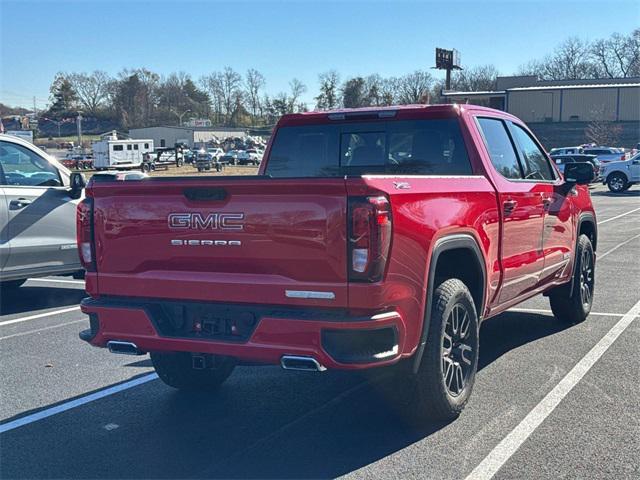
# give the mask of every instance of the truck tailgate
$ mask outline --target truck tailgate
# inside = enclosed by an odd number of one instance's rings
[[[94,181],[89,192],[94,199],[94,230],[98,294],[103,295],[247,303],[347,307],[346,191],[343,179],[273,179],[262,176],[248,177],[146,179],[141,181]]]

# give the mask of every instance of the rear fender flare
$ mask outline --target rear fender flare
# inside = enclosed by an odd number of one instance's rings
[[[471,234],[460,233],[445,236],[437,239],[432,251],[427,278],[427,283],[425,304],[422,329],[420,339],[413,363],[413,372],[417,373],[425,349],[430,322],[430,314],[432,306],[432,299],[435,288],[434,284],[437,264],[439,256],[444,252],[454,249],[466,249],[472,252],[482,274],[482,280],[481,289],[482,295],[480,308],[478,312],[478,318],[480,323],[485,306],[486,290],[486,267],[483,254],[476,240]]]

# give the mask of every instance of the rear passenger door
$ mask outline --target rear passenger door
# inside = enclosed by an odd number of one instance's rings
[[[493,306],[509,302],[535,288],[544,265],[544,257],[541,240],[543,235],[544,217],[543,199],[545,190],[538,182],[526,179],[523,169],[518,157],[516,146],[506,121],[498,118],[478,117],[477,122],[484,141],[493,170],[489,172],[498,190],[499,204],[501,215],[501,258],[503,277],[500,292]]]
[[[575,187],[567,190],[566,185],[556,173],[543,149],[529,132],[522,126],[515,123],[508,122],[513,137],[518,150],[526,182],[534,183],[540,193],[544,212],[544,226],[541,239],[544,256],[544,266],[538,282],[543,283],[558,277],[567,277],[570,272],[565,267],[570,263],[572,247],[575,242],[572,212],[572,203],[568,197],[576,194]]]

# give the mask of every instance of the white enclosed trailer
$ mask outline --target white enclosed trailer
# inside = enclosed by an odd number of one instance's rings
[[[94,162],[94,166],[97,170],[116,168],[120,169],[137,168],[142,165],[145,153],[153,153],[154,149],[153,139],[135,139],[119,140],[112,136],[92,144]]]

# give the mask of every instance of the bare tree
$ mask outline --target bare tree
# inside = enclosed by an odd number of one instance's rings
[[[81,106],[84,111],[90,114],[95,114],[99,109],[103,107],[109,96],[109,90],[111,79],[106,72],[97,70],[90,74],[82,73],[75,73],[71,74],[67,77],[73,87]]]
[[[398,100],[400,104],[404,104],[427,103],[429,95],[430,88],[433,82],[433,77],[427,72],[418,70],[410,74],[405,75],[398,80]]]
[[[338,90],[340,82],[340,75],[334,70],[326,72],[319,75],[320,90],[318,96],[315,97],[316,103],[316,108],[323,110],[335,109],[335,108],[339,107],[339,94]]]
[[[622,126],[613,122],[605,121],[591,121],[585,130],[585,137],[590,141],[598,145],[613,145],[618,144],[622,130]]]
[[[380,104],[387,106],[392,105],[398,102],[399,79],[395,77],[389,77],[384,79],[383,78],[380,88]]]
[[[307,87],[301,81],[294,77],[289,83],[290,88],[291,92],[291,96],[289,100],[289,112],[293,112],[301,96],[307,91]]]
[[[260,111],[260,99],[261,91],[264,87],[266,83],[265,78],[261,73],[254,69],[248,69],[245,79],[245,98],[251,114],[254,125]]]
[[[590,45],[576,37],[571,37],[564,41],[556,48],[552,54],[547,56],[541,60],[534,60],[520,67],[519,74],[535,75],[544,80],[557,80],[580,79],[593,77],[593,66],[590,60]]]
[[[636,29],[629,35],[622,35],[616,32],[607,39],[600,39],[593,43],[590,51],[594,66],[595,75],[599,77],[612,78],[635,76],[640,74],[640,29]]]
[[[454,90],[463,91],[485,91],[494,90],[496,87],[496,82],[499,72],[495,66],[491,64],[487,65],[476,66],[457,71],[453,76],[452,81],[452,86]]]
[[[214,122],[219,123],[223,121],[224,99],[222,75],[220,72],[214,72],[200,78],[200,84],[204,90],[208,92],[211,99],[214,116]]]

